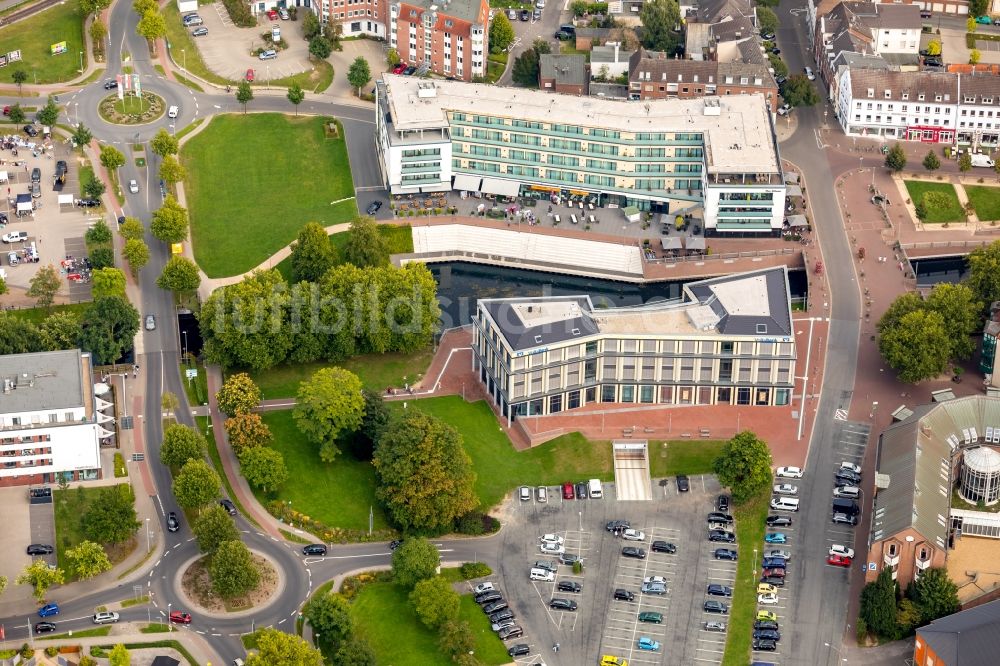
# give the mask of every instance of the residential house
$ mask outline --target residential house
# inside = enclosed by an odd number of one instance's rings
[[[908,5],[862,2],[840,2],[824,14],[818,14],[813,40],[813,54],[821,79],[829,84],[833,75],[832,63],[840,53],[845,51],[868,55],[879,55],[898,68],[918,68],[921,27],[920,9],[914,5]]]
[[[835,113],[845,133],[852,136],[871,136],[931,143],[953,143],[956,137],[959,95],[959,75],[940,72],[905,72],[880,69],[857,69],[844,67],[838,74],[838,97]]]
[[[488,26],[490,11],[488,0],[396,0],[389,3],[389,46],[396,49],[402,62],[424,68],[441,75],[466,81],[485,76],[488,50]]]

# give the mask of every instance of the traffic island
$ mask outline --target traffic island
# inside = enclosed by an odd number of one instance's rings
[[[273,600],[282,587],[282,580],[274,562],[257,552],[252,551],[252,558],[259,572],[259,581],[256,587],[245,594],[233,597],[223,597],[216,591],[211,574],[211,556],[207,555],[189,561],[182,567],[181,588],[184,600],[173,606],[172,610],[186,610],[181,604],[187,603],[188,607],[209,614],[239,613],[266,606]]]
[[[102,119],[111,124],[124,125],[141,125],[151,123],[162,117],[165,112],[165,102],[162,97],[149,92],[144,92],[140,95],[128,94],[121,100],[116,94],[110,95],[102,100],[99,104],[99,113]]]

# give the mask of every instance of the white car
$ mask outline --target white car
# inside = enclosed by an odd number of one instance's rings
[[[29,236],[28,232],[24,231],[14,231],[3,235],[2,240],[5,243],[13,243],[25,241],[27,240]]]
[[[550,554],[563,554],[565,551],[565,547],[560,544],[543,542],[540,546],[541,553]]]
[[[643,582],[646,584],[661,584],[666,585],[667,582],[665,578],[661,576],[652,576],[644,578]]]
[[[98,612],[93,617],[93,623],[96,624],[117,623],[119,619],[119,614],[115,612]]]
[[[811,67],[805,67],[804,69],[806,76],[810,81],[815,80],[815,75]]]
[[[798,487],[791,484],[778,484],[774,485],[773,490],[774,494],[779,495],[797,495],[798,491]]]
[[[776,471],[776,476],[784,478],[794,478],[798,479],[803,477],[803,471],[801,468],[792,466],[778,467]]]
[[[708,530],[719,530],[726,531],[730,530],[732,524],[721,522],[716,521],[708,523]]]
[[[773,593],[767,593],[763,594],[758,594],[758,603],[764,605],[773,605],[778,604],[779,600],[777,595]]]
[[[635,541],[645,541],[645,535],[642,531],[633,529],[627,529],[622,532],[622,538],[626,540]]]
[[[840,469],[845,470],[843,469],[849,470],[857,474],[861,474],[862,470],[860,466],[850,462],[845,461],[840,463]]]
[[[786,103],[779,107],[776,113],[780,116],[785,116],[791,113],[793,107],[789,104]]]
[[[784,559],[790,561],[791,557],[790,551],[781,549],[771,549],[764,552],[764,557],[779,557]]]
[[[854,549],[848,547],[840,544],[832,544],[829,550],[829,555],[832,555],[853,558],[855,553]]]
[[[481,594],[485,592],[492,591],[495,589],[493,583],[488,581],[476,585],[473,589],[474,594],[477,595]]]
[[[544,543],[563,544],[564,542],[564,538],[558,535],[549,533],[551,534],[545,534],[540,537],[539,540]]]
[[[129,181],[129,192],[135,194],[139,192],[139,188],[138,184],[136,180],[133,179]]]
[[[179,111],[179,106],[173,105],[168,108],[167,114],[169,118],[177,118]]]

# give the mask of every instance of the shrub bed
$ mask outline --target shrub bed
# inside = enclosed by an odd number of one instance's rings
[[[249,4],[241,0],[223,0],[223,3],[232,21],[239,27],[253,27],[257,25],[257,19],[250,11]]]

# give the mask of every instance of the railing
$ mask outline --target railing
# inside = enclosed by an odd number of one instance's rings
[[[900,248],[904,250],[917,249],[937,249],[952,248],[961,249],[970,248],[975,249],[989,242],[985,240],[980,241],[935,241],[908,243],[904,243],[900,244]]]
[[[650,264],[671,264],[681,262],[696,262],[718,260],[730,260],[759,257],[793,255],[798,251],[794,248],[780,248],[782,249],[749,251],[744,252],[711,254],[690,256],[665,257],[649,258],[644,255],[644,260]]]

